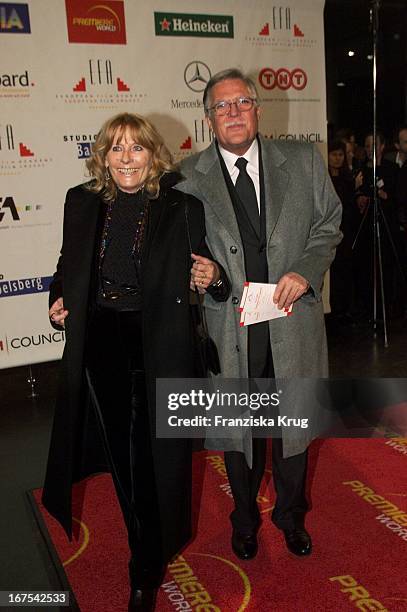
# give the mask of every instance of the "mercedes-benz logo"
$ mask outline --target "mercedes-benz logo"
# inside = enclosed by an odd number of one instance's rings
[[[200,61],[193,61],[188,64],[185,69],[184,74],[184,80],[186,84],[192,91],[197,92],[201,92],[204,90],[207,83],[211,77],[211,73],[209,67],[204,63]]]

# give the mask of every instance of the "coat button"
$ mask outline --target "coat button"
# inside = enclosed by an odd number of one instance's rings
[[[232,302],[233,304],[237,304],[239,303],[239,299],[238,298],[234,296],[233,298],[232,296]]]
[[[259,253],[264,253],[266,249],[266,248],[265,246],[261,246],[259,249]]]
[[[230,251],[232,254],[236,254],[238,249],[237,248],[237,247],[233,245],[233,246],[230,247]]]
[[[182,301],[183,300],[179,297],[175,297],[177,298],[175,300],[177,304],[180,304]]]

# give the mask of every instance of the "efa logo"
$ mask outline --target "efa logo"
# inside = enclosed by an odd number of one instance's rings
[[[0,198],[0,225],[3,221],[21,221],[21,215],[25,216],[26,213],[34,213],[42,210],[42,205],[34,205],[29,204],[17,207],[14,200],[12,196],[8,196],[4,198]]]
[[[4,3],[0,1],[0,33],[9,33],[13,34],[20,33],[31,33],[29,14],[28,4]]]
[[[306,87],[308,80],[307,76],[304,70],[300,68],[295,68],[291,70],[284,68],[275,69],[268,67],[261,69],[258,78],[259,82],[262,88],[268,90],[272,90],[276,88],[282,90],[287,90],[291,88],[298,90],[302,90]]]
[[[17,149],[19,153],[19,156],[23,158],[28,157],[34,157],[34,153],[25,143],[16,141],[14,134],[13,124],[0,125],[0,152],[13,152]]]
[[[103,0],[99,2],[96,0],[65,0],[66,8],[68,35],[68,39],[70,43],[114,44],[126,44],[126,33],[124,9],[124,4],[122,0]]]
[[[86,92],[89,86],[115,86],[118,92],[130,92],[130,87],[119,77],[113,77],[112,64],[110,59],[88,59],[88,77],[83,77],[77,82],[73,88],[73,91],[78,93],[82,92]]]

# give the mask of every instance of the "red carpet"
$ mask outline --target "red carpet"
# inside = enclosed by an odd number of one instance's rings
[[[197,454],[195,474],[202,473],[202,463],[206,464],[197,535],[194,541],[170,567],[159,595],[157,611],[192,610],[198,612],[220,611],[228,612],[247,611],[299,612],[369,610],[407,611],[407,438],[397,440],[332,440],[315,443],[310,452],[310,495],[313,510],[308,515],[307,526],[313,537],[314,548],[312,556],[302,559],[288,554],[282,536],[268,518],[274,497],[272,485],[264,482],[259,501],[264,520],[259,534],[259,553],[255,560],[245,562],[237,560],[230,549],[230,529],[228,515],[232,506],[221,453]],[[124,612],[127,608],[127,547],[125,531],[109,476],[98,476],[77,487],[80,492],[85,492],[79,540],[70,545],[58,524],[40,507],[52,540],[82,612]],[[40,490],[33,494],[39,500]]]

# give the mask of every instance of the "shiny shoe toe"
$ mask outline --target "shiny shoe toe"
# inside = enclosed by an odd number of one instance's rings
[[[305,528],[295,527],[297,528],[283,530],[284,535],[287,547],[289,551],[298,556],[306,556],[311,554],[312,550],[312,543],[311,538]]]
[[[233,551],[238,558],[244,560],[248,560],[253,558],[256,556],[258,549],[257,537],[256,534],[244,535],[234,529],[232,533],[232,538],[231,542]]]
[[[128,605],[128,612],[153,612],[155,609],[155,604],[157,596],[158,589],[154,588],[146,588],[140,589],[132,588]]]

